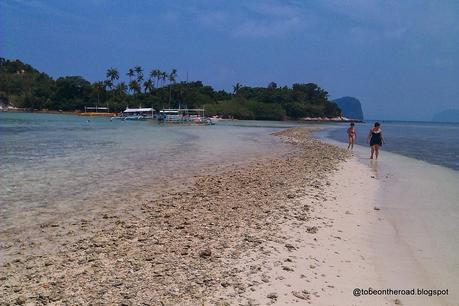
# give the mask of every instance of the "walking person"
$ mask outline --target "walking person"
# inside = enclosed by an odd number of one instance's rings
[[[350,126],[347,130],[348,138],[348,149],[352,150],[355,142],[356,136],[356,131],[354,127],[356,123],[352,122],[351,121]]]
[[[368,136],[367,142],[369,142],[370,143],[371,153],[370,159],[373,159],[374,156],[377,160],[378,158],[380,148],[384,142],[384,138],[380,127],[380,123],[375,121],[374,126],[374,127],[370,129]]]

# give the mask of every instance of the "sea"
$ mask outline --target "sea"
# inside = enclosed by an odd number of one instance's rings
[[[89,117],[55,114],[1,112],[0,119],[0,230],[14,226],[46,222],[48,217],[61,212],[79,212],[91,210],[94,205],[116,206],[147,192],[160,192],[187,178],[210,171],[218,171],[219,166],[241,163],[287,152],[287,146],[271,133],[293,125],[280,122],[232,121],[211,126],[160,125],[152,121],[128,121],[114,120],[104,117]]]
[[[402,121],[380,121],[385,141],[382,150],[396,153],[433,164],[439,165],[459,171],[459,123],[416,122]],[[356,123],[357,136],[356,143],[363,146],[369,146],[366,142],[369,131],[375,122],[370,120],[365,123]],[[346,131],[349,125],[345,124],[326,131],[327,137],[334,140],[347,143],[347,135]]]
[[[171,184],[206,171],[218,171],[219,166],[245,162],[284,153],[290,149],[279,138],[271,135],[274,131],[304,124],[295,122],[251,121],[221,121],[213,126],[201,126],[161,125],[151,121],[123,121],[100,117],[89,117],[55,114],[2,112],[0,118],[0,230],[22,220],[26,222],[44,222],[49,215],[62,211],[87,211],[99,203],[115,206],[146,192],[154,192],[170,188]],[[459,124],[448,124],[424,122],[397,122],[381,121],[386,141],[381,158],[386,150],[412,158],[451,169],[456,173],[459,169]],[[325,124],[326,137],[345,142],[347,124]],[[365,141],[371,123],[357,124],[357,143],[366,146]]]

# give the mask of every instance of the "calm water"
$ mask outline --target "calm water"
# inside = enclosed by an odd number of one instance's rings
[[[214,126],[163,126],[148,122],[134,122],[110,121],[106,118],[92,118],[64,115],[13,113],[0,113],[0,229],[19,219],[26,223],[44,221],[49,215],[63,211],[89,210],[96,205],[117,205],[148,191],[154,192],[160,188],[168,188],[172,182],[177,181],[182,177],[188,177],[209,166],[239,162],[284,152],[287,148],[278,138],[269,134],[280,129],[299,125],[295,123],[249,121],[220,122]],[[382,149],[459,170],[459,124],[392,122],[383,122],[382,126],[387,142]],[[327,131],[334,140],[346,141],[346,125],[338,125]],[[364,144],[370,126],[366,124],[357,124],[358,144]]]
[[[382,149],[431,163],[444,166],[455,170],[459,170],[459,124],[447,123],[413,122],[381,122],[381,127],[383,131],[386,142]],[[357,135],[357,144],[368,146],[366,141],[372,122],[356,125]],[[338,128],[330,130],[328,137],[341,142],[347,142],[346,125],[343,125]]]
[[[6,224],[6,220],[13,216],[20,216],[26,218],[40,218],[58,211],[87,210],[93,205],[108,204],[112,205],[134,197],[140,193],[153,190],[154,186],[167,188],[174,179],[194,174],[205,167],[225,163],[238,162],[285,150],[286,146],[269,134],[289,125],[275,122],[245,122],[241,124],[235,122],[224,123],[213,126],[168,126],[158,125],[151,122],[134,122],[110,121],[106,118],[91,118],[63,115],[17,113],[0,113],[0,171],[1,175],[0,202],[0,224]]]

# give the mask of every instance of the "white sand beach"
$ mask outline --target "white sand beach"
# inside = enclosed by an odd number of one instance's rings
[[[310,206],[312,210],[309,222],[290,221],[285,223],[282,229],[286,239],[284,243],[287,247],[275,243],[270,246],[276,251],[261,260],[264,271],[261,288],[247,294],[248,299],[254,304],[295,305],[304,305],[306,302],[313,305],[391,305],[390,300],[380,297],[353,297],[353,288],[376,287],[381,284],[375,265],[376,258],[369,240],[376,224],[382,223],[381,212],[374,210],[379,184],[376,179],[370,179],[372,173],[370,169],[353,158],[343,164],[340,170],[330,179],[324,193],[329,200],[304,198],[300,200],[301,204]],[[261,264],[260,262],[248,260],[247,265]]]
[[[330,207],[320,214],[334,216],[336,226],[343,217],[342,211],[346,207],[362,213],[346,217],[350,223],[361,224],[353,230],[355,236],[347,241],[359,249],[363,256],[367,251],[364,278],[361,273],[362,266],[355,266],[344,282],[348,287],[344,295],[335,293],[329,301],[326,294],[320,302],[324,305],[343,305],[343,301],[349,301],[349,305],[366,305],[378,302],[381,297],[371,296],[351,298],[351,287],[381,289],[415,289],[417,295],[387,295],[384,299],[388,304],[399,303],[406,305],[457,305],[459,281],[459,239],[456,234],[459,229],[458,219],[459,215],[458,198],[459,174],[455,171],[421,161],[384,151],[378,161],[368,159],[368,147],[356,146],[354,160],[350,162],[334,178],[344,186],[333,191],[338,196],[336,205],[341,211]],[[430,296],[427,290],[441,290],[440,296]],[[327,141],[339,146],[344,147],[341,143]],[[417,289],[425,289],[422,296]]]
[[[341,168],[329,181],[323,193],[328,200],[304,197],[300,204],[312,207],[312,214],[308,223],[292,221],[286,222],[282,228],[286,241],[272,244],[270,255],[261,259],[255,256],[242,264],[250,266],[259,265],[263,267],[262,283],[255,278],[246,280],[257,285],[257,289],[246,294],[249,304],[300,305],[307,303],[317,305],[457,305],[459,281],[459,239],[453,234],[458,232],[457,211],[458,192],[454,186],[459,186],[459,176],[455,171],[384,151],[379,161],[372,161],[367,158],[367,148],[358,146],[351,159],[343,163]],[[354,296],[354,289],[365,290],[387,290],[381,294]],[[405,294],[395,292],[395,290],[406,290]]]
[[[382,194],[385,190],[403,186],[387,174],[377,173],[375,164],[367,166],[355,157],[345,163],[330,181],[325,193],[335,195],[336,199],[319,203],[311,203],[309,199],[304,199],[303,203],[310,203],[314,209],[311,218],[313,222],[307,224],[296,222],[286,223],[283,229],[288,241],[293,247],[289,249],[273,246],[277,251],[261,262],[268,269],[264,276],[265,282],[260,289],[246,295],[253,303],[281,305],[292,304],[302,305],[306,301],[313,305],[456,305],[457,297],[457,253],[452,249],[458,245],[454,237],[443,231],[456,225],[450,220],[444,225],[439,219],[436,228],[427,227],[423,218],[428,212],[418,209],[414,212],[387,204],[389,199],[395,196],[385,198]],[[448,296],[427,296],[388,295],[354,296],[352,291],[356,289],[417,289],[448,289]],[[436,248],[432,246],[442,244],[435,236],[443,237],[446,248]],[[431,184],[422,189],[426,192]],[[248,261],[249,266],[254,264]]]

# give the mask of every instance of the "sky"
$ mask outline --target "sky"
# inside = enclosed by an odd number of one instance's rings
[[[431,120],[433,114],[446,109],[459,108],[459,0],[306,0],[302,1],[274,0],[257,1],[201,0],[135,1],[113,0],[0,0],[0,56],[10,59],[19,59],[52,76],[80,75],[91,81],[104,79],[106,68],[115,67],[125,76],[128,68],[139,65],[147,71],[158,68],[167,72],[176,67],[180,80],[201,80],[217,89],[231,90],[234,83],[252,86],[266,86],[271,80],[282,86],[297,83],[314,82],[329,92],[331,99],[347,96],[356,97],[361,101],[366,118],[384,120]]]

